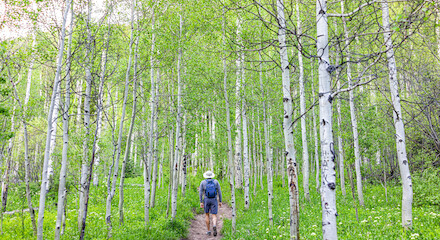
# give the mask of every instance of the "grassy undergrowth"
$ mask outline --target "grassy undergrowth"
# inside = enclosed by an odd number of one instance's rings
[[[365,207],[358,206],[359,223],[356,219],[354,204],[349,186],[347,184],[347,196],[343,197],[339,188],[337,188],[338,234],[339,239],[440,239],[440,192],[438,187],[440,184],[439,171],[432,171],[421,175],[413,174],[414,195],[413,216],[414,228],[410,231],[403,232],[401,225],[401,186],[397,183],[389,183],[388,190],[388,201],[386,201],[384,188],[379,184],[364,184]],[[183,199],[179,188],[177,221],[172,222],[166,215],[168,187],[167,180],[162,188],[158,189],[155,208],[150,210],[150,223],[147,229],[144,225],[143,196],[142,177],[127,178],[124,193],[125,198],[124,207],[125,224],[119,225],[118,202],[118,190],[112,204],[113,239],[185,239],[190,221],[195,213],[202,213],[199,204],[197,188],[202,180],[201,176],[193,177],[188,173],[189,180],[186,195]],[[281,177],[274,180],[274,189],[273,212],[274,225],[269,227],[267,205],[267,188],[257,187],[256,195],[251,194],[250,210],[244,211],[244,198],[242,190],[236,190],[237,212],[237,231],[232,235],[231,221],[226,219],[222,231],[225,239],[289,239],[289,202],[287,189],[282,187]],[[311,181],[310,192],[310,202],[304,200],[301,187],[300,190],[300,233],[302,239],[322,239],[320,194],[315,190],[314,181]],[[107,188],[103,185],[92,188],[87,221],[86,239],[106,239],[107,233],[107,227],[105,223],[105,205]],[[12,215],[4,215],[3,234],[0,239],[33,239],[29,214],[19,212]],[[77,195],[69,194],[68,199],[66,229],[62,239],[77,239],[79,235],[77,223],[78,205]],[[44,235],[45,239],[53,238],[56,218],[56,194],[50,192],[46,206]],[[23,209],[27,208],[23,186],[11,186],[7,208],[7,211]],[[230,202],[230,189],[229,184],[225,178],[221,183],[224,202]],[[38,186],[34,185],[33,205],[38,206]],[[253,184],[251,184],[251,193],[253,193]],[[72,192],[77,192],[74,188]]]
[[[118,209],[119,196],[117,189],[112,204],[113,239],[180,239],[186,237],[190,221],[194,214],[193,209],[199,206],[198,201],[198,195],[196,191],[198,184],[192,184],[192,180],[189,181],[188,190],[183,199],[179,188],[178,203],[178,209],[176,221],[170,221],[171,217],[166,218],[168,186],[168,182],[164,182],[164,187],[158,190],[156,198],[156,204],[154,208],[150,209],[150,222],[147,229],[144,224],[144,197],[143,187],[138,185],[143,184],[143,177],[125,179],[124,198],[124,224],[120,225]],[[107,239],[107,227],[105,223],[105,206],[107,194],[107,187],[103,184],[97,187],[91,187],[91,197],[89,201],[85,239]],[[19,212],[12,215],[4,215],[3,232],[0,239],[34,239],[29,214]],[[68,198],[67,215],[65,232],[61,239],[78,239],[79,235],[77,219],[78,213],[78,194],[69,194]],[[50,192],[46,203],[46,207],[44,225],[44,239],[50,239],[54,237],[54,231],[56,219],[56,194]],[[11,186],[10,193],[8,199],[7,211],[26,209],[27,207],[23,186]],[[38,206],[39,195],[38,186],[34,185],[33,206]],[[165,176],[165,181],[169,177]],[[75,188],[73,192],[77,192]]]
[[[384,188],[380,185],[365,184],[364,189],[365,207],[358,206],[359,216],[359,223],[356,219],[356,215],[350,188],[347,185],[347,196],[343,197],[339,187],[337,188],[338,234],[339,239],[440,239],[440,216],[439,205],[425,204],[413,204],[413,230],[404,232],[401,226],[401,184],[393,183],[388,188],[388,203],[386,200]],[[256,196],[251,195],[250,210],[244,211],[244,202],[243,191],[237,191],[237,218],[236,233],[232,234],[231,220],[226,220],[222,231],[226,239],[289,239],[289,201],[287,188],[283,188],[281,178],[274,181],[273,215],[274,225],[269,227],[267,203],[267,189],[257,188]],[[314,182],[311,182],[310,191],[310,202],[304,200],[302,189],[300,191],[300,231],[301,239],[322,239],[320,194],[315,190]],[[422,178],[415,177],[413,184],[419,185],[429,184]],[[422,186],[414,190],[414,200],[423,192]]]

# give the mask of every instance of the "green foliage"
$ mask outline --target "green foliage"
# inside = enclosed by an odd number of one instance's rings
[[[413,184],[414,200],[414,204],[417,206],[427,206],[440,207],[440,193],[439,189],[440,183],[440,169],[428,168],[430,169],[425,169],[422,173],[418,174],[419,173],[413,174],[413,181],[418,184]]]
[[[437,214],[439,208],[428,205],[417,205],[413,207],[414,225],[412,231],[403,231],[401,225],[401,185],[392,185],[388,187],[388,202],[386,201],[384,188],[380,185],[365,184],[364,188],[365,208],[358,206],[359,216],[359,222],[357,222],[351,192],[348,187],[347,197],[343,197],[339,189],[337,189],[338,235],[340,239],[433,239],[440,233],[440,228],[437,223],[440,219],[440,214]],[[225,220],[222,232],[225,236],[224,239],[289,239],[289,201],[287,188],[282,188],[280,178],[274,182],[274,196],[273,209],[274,225],[269,227],[267,204],[267,192],[257,188],[257,195],[252,199],[249,211],[244,211],[243,194],[237,190],[237,220],[236,233],[232,235],[231,221]],[[321,220],[321,206],[320,195],[315,191],[310,192],[311,202],[306,202],[300,191],[300,234],[302,239],[322,239]],[[413,186],[424,183],[429,178],[414,178]]]
[[[134,161],[131,159],[129,159],[126,164],[125,173],[125,178],[134,178],[142,175],[142,169],[135,166],[134,165]],[[142,161],[141,159],[140,161]]]

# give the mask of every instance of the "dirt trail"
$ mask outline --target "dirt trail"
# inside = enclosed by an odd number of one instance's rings
[[[209,236],[205,233],[207,232],[205,220],[205,213],[196,215],[194,220],[192,220],[187,240],[208,240],[219,239],[223,238],[220,232],[223,226],[223,219],[228,218],[226,219],[231,219],[232,215],[232,208],[228,206],[229,205],[223,203],[222,207],[220,208],[219,209],[217,216],[217,230],[218,234],[215,238],[212,234],[213,230],[212,229],[212,216],[211,219],[211,235]]]

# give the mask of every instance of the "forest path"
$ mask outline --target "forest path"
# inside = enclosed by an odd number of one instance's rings
[[[223,226],[223,221],[225,218],[230,219],[232,218],[232,208],[227,205],[228,204],[223,203],[221,208],[220,206],[218,211],[217,218],[217,230],[218,234],[215,238],[212,234],[213,230],[212,229],[212,216],[211,219],[211,235],[209,236],[205,233],[207,232],[205,220],[205,214],[199,214],[194,217],[196,218],[192,220],[187,240],[208,240],[219,239],[223,238],[220,232]]]

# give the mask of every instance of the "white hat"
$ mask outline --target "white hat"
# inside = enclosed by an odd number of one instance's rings
[[[214,178],[215,174],[211,171],[208,171],[204,173],[203,176],[205,178]]]

